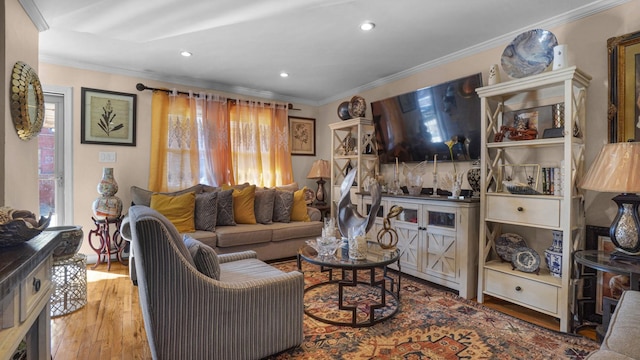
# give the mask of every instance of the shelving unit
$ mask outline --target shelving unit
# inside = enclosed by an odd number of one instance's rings
[[[335,123],[329,124],[332,133],[331,142],[331,197],[332,201],[331,212],[332,217],[336,217],[336,204],[340,197],[340,187],[346,175],[350,169],[354,168],[358,170],[356,176],[354,185],[352,186],[351,195],[353,204],[358,204],[358,199],[355,194],[365,190],[365,183],[375,176],[379,171],[379,165],[374,134],[375,130],[372,120],[362,118],[355,118]]]
[[[587,91],[591,77],[574,66],[480,88],[476,90],[481,99],[482,145],[480,230],[478,287],[478,301],[482,303],[486,294],[556,317],[560,320],[560,331],[570,331],[573,305],[572,256],[573,252],[584,247],[584,208],[582,195],[577,186],[584,172],[585,114]],[[560,103],[564,104],[564,128],[562,138],[542,138],[544,128],[538,128],[538,139],[517,141],[494,141],[503,123],[503,115],[508,112],[537,108],[541,109]],[[520,164],[538,164],[542,167],[549,166],[560,168],[564,175],[561,179],[562,195],[524,195],[510,194],[502,185],[501,170],[504,165],[516,165]],[[540,272],[536,274],[515,270],[511,264],[500,260],[495,249],[495,242],[502,234],[508,232],[517,233],[526,239],[527,245],[540,255]],[[552,230],[561,230],[563,234],[562,261],[562,277],[552,276],[545,262],[545,251],[552,243]],[[539,181],[536,190],[543,192]]]

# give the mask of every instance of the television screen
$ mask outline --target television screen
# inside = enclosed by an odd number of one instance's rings
[[[482,86],[482,77],[480,73],[473,75],[371,103],[373,120],[375,126],[379,157],[381,163],[395,162],[396,156],[402,162],[419,162],[432,159],[437,154],[438,160],[452,160],[451,152],[455,161],[475,160],[480,158],[480,143],[481,129],[480,100],[474,89]],[[452,140],[454,144],[450,151],[446,142]]]

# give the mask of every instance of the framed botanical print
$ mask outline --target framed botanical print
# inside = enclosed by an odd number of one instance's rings
[[[296,155],[315,156],[316,149],[315,138],[315,119],[311,118],[289,116],[289,132],[291,152],[292,155]]]
[[[136,146],[136,100],[137,96],[133,94],[86,88],[81,88],[81,143],[86,144],[118,145],[125,146]]]

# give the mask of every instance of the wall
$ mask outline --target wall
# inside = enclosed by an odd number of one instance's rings
[[[36,140],[23,141],[17,135],[13,125],[8,101],[9,97],[9,85],[14,64],[18,61],[24,61],[38,72],[38,31],[17,0],[5,0],[3,4],[2,23],[3,32],[2,77],[2,86],[0,90],[2,114],[4,120],[0,130],[0,166],[3,175],[0,181],[0,205],[37,212],[39,207],[38,190],[38,149]]]
[[[603,145],[607,142],[608,68],[607,39],[640,30],[640,0],[635,0],[617,7],[561,26],[547,29],[554,33],[558,39],[559,43],[568,45],[568,64],[577,66],[593,77],[588,92],[586,142],[586,169],[591,164]],[[368,103],[475,73],[482,72],[483,82],[487,84],[488,68],[495,63],[500,63],[500,58],[506,44],[469,57],[452,62],[370,90],[359,94],[365,98]],[[586,191],[586,215],[587,225],[609,226],[615,215],[617,208],[611,199],[615,194]],[[339,104],[347,99],[342,99],[321,107],[318,111],[319,127],[324,128],[323,135],[329,137],[328,124],[339,120],[336,113]],[[385,165],[382,171],[387,179],[393,179],[391,166]],[[503,71],[500,78],[504,81],[510,79]],[[432,183],[430,178],[425,180],[425,187],[430,187]],[[329,157],[329,148],[320,154],[325,157]],[[443,171],[447,171],[446,166],[451,164],[442,163]],[[367,110],[367,117],[371,117],[370,106]]]

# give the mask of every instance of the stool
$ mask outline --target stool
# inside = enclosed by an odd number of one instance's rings
[[[83,307],[87,302],[87,286],[86,263],[86,255],[82,254],[76,254],[71,258],[53,262],[52,271],[52,280],[55,286],[55,290],[50,299],[51,317],[54,317],[68,314]]]
[[[110,271],[111,259],[111,255],[116,255],[117,260],[123,265],[127,265],[123,258],[122,254],[125,247],[127,245],[121,236],[120,231],[120,227],[124,216],[121,216],[115,219],[97,219],[92,216],[96,228],[89,231],[88,240],[91,247],[96,253],[98,255],[98,259],[92,269],[94,269],[104,260],[107,264],[107,271]],[[113,233],[110,232],[110,226],[113,225],[114,229]]]

